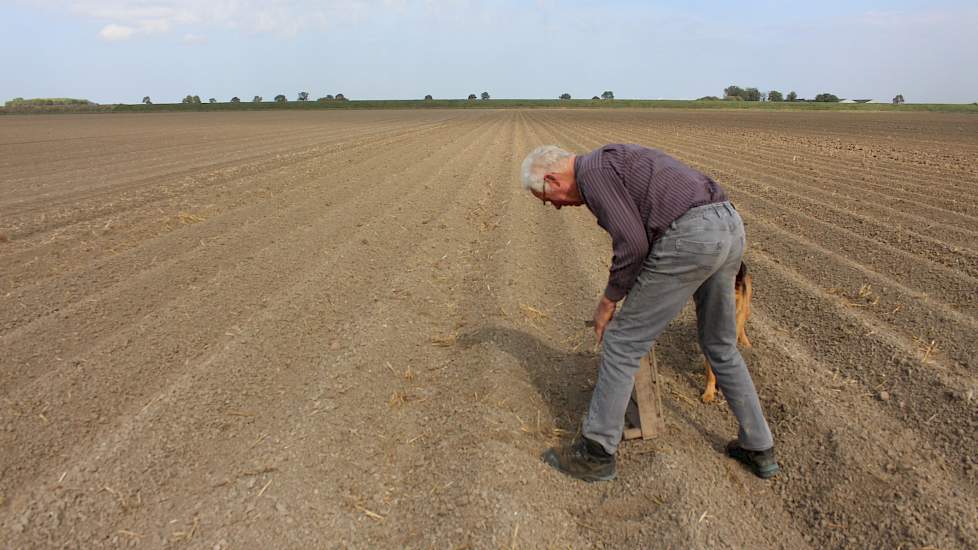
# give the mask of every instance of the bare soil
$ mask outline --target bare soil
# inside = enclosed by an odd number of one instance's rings
[[[193,548],[376,547],[978,548],[978,117],[947,114],[544,110],[446,111],[282,112],[20,117],[0,118],[0,548],[81,547]],[[747,222],[755,296],[747,359],[774,433],[784,475],[761,482],[721,453],[736,425],[726,405],[699,403],[703,379],[691,308],[673,323],[658,343],[669,433],[658,441],[623,444],[617,482],[586,485],[562,476],[539,461],[545,448],[573,437],[594,383],[597,361],[593,337],[583,325],[604,285],[611,244],[585,208],[553,211],[520,191],[517,168],[524,155],[538,144],[557,143],[578,152],[622,140],[658,147],[712,175],[728,189]]]

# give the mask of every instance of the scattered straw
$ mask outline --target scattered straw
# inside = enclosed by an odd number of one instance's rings
[[[931,340],[931,341],[924,351],[924,354],[921,361],[926,363],[931,354],[936,350],[936,340]]]
[[[111,494],[115,497],[123,511],[128,511],[128,504],[126,498],[119,492],[107,486],[103,486],[101,490]]]
[[[256,498],[261,497],[273,481],[270,478],[266,483],[261,489],[257,495]]]
[[[422,402],[427,400],[427,398],[420,398],[416,395],[414,395],[401,391],[394,391],[388,403],[390,408],[395,408],[397,407],[413,401]]]
[[[520,303],[520,307],[524,314],[528,319],[533,320],[544,318],[545,319],[550,317],[546,313],[534,307],[524,303]]]
[[[384,520],[384,516],[370,510],[358,504],[354,504],[354,507],[365,515],[374,520],[380,522]]]
[[[194,517],[193,523],[190,530],[187,532],[175,532],[174,536],[182,538],[187,541],[192,540],[198,529],[199,525],[199,517]]]
[[[921,361],[923,363],[927,363],[931,356],[936,352],[938,348],[936,341],[931,339],[929,343],[925,340],[915,336],[913,339],[919,347],[918,351],[922,354]]]
[[[588,530],[595,532],[599,532],[601,531],[597,528],[592,526],[580,520],[576,519],[575,518],[575,522],[580,526]]]
[[[256,476],[264,474],[278,471],[278,468],[273,466],[266,466],[261,468],[253,470],[248,470],[241,473],[239,477]]]
[[[695,401],[673,389],[670,390],[672,395],[693,406],[697,405]]]
[[[436,346],[441,347],[450,347],[454,345],[457,341],[457,334],[453,333],[451,334],[442,336],[442,335],[431,336],[431,343]]]
[[[205,221],[206,218],[196,215],[185,212],[179,212],[178,217],[179,221],[183,224],[193,224]]]

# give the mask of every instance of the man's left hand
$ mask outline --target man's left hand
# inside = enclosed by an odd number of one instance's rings
[[[605,328],[614,316],[616,309],[616,303],[604,296],[603,295],[595,310],[593,317],[595,332],[599,345],[602,341]]]

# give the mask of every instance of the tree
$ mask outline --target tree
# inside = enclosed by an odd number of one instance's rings
[[[209,103],[217,103],[217,102],[216,98],[211,97],[213,98],[209,98]]]
[[[730,85],[724,89],[724,98],[730,98],[737,97],[743,99],[744,89],[738,86],[734,85]]]
[[[148,96],[144,96],[143,100],[142,98],[142,103],[144,104],[151,105],[152,103],[151,98]]]
[[[905,102],[904,98],[902,94],[898,94],[893,98],[892,103],[896,105],[901,104]]]
[[[192,98],[192,102],[195,104],[201,104],[202,102],[199,96],[195,95]]]
[[[236,97],[232,97],[230,101],[232,103],[240,103],[240,101],[241,101],[239,97],[235,96]]]
[[[424,100],[427,101],[433,101],[433,96],[429,94],[427,95],[425,95]]]
[[[309,96],[309,93],[305,91],[302,91],[298,92],[297,97],[298,101],[307,101]]]
[[[336,98],[331,94],[327,94],[325,97],[326,100],[333,100]]]
[[[472,93],[474,94],[469,94],[468,98],[466,98],[470,101],[473,101],[477,99],[477,98],[476,94]]]
[[[340,93],[339,93],[335,95],[335,100],[340,101],[346,101],[347,99],[344,94]]]
[[[761,94],[757,88],[751,87],[743,91],[742,99],[746,101],[760,101],[761,97]]]
[[[274,101],[277,102],[287,102],[287,100],[286,96],[282,94],[279,94],[275,96]]]
[[[482,92],[481,97],[482,100],[488,100],[490,99],[490,95],[487,91],[483,91],[485,92]]]
[[[261,103],[263,100],[262,96],[257,95],[253,98],[252,102],[255,103]]]
[[[767,100],[774,102],[780,102],[784,100],[782,93],[776,90],[770,90],[767,95]]]
[[[611,91],[604,91],[601,95],[601,99],[608,100],[613,100],[614,98],[614,93]]]
[[[792,91],[788,93],[787,97],[787,101],[792,102],[796,101],[797,100],[797,96],[796,92]]]
[[[193,96],[192,96],[188,94],[188,95],[184,97],[181,101],[181,103],[186,104],[192,104],[193,102]]]
[[[720,100],[720,98],[716,96],[705,96],[700,98],[699,97],[698,101],[716,101]]]
[[[601,98],[598,96],[593,96],[592,99],[592,101],[596,100],[600,100]]]
[[[839,98],[833,94],[829,93],[821,93],[815,96],[814,101],[819,102],[838,102]]]
[[[569,100],[571,99],[571,95],[568,93],[564,93],[559,96],[559,99],[564,100]]]

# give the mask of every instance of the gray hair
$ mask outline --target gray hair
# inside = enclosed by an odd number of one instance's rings
[[[525,159],[522,164],[522,185],[525,190],[532,190],[540,193],[544,193],[544,178],[546,174],[561,170],[565,161],[572,157],[571,153],[555,145],[544,145],[533,150]]]

